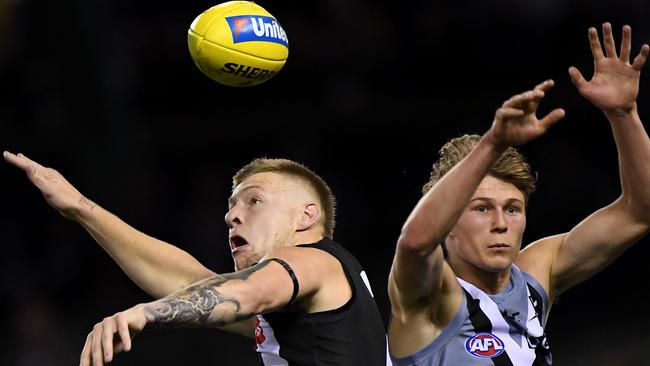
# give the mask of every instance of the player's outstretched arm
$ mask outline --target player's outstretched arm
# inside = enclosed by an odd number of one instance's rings
[[[147,327],[223,327],[252,318],[256,315],[281,309],[289,304],[305,304],[301,300],[310,297],[309,303],[314,303],[323,284],[332,278],[332,265],[341,266],[334,258],[323,260],[323,256],[328,254],[317,253],[315,249],[284,248],[272,254],[271,258],[277,258],[285,262],[294,273],[296,282],[283,265],[273,260],[267,259],[247,269],[227,274],[216,274],[169,296],[150,303],[137,305],[125,311],[106,318],[95,326],[87,338],[81,356],[81,366],[101,365],[105,362],[111,362],[115,354],[131,350],[131,339]]]
[[[24,171],[31,182],[40,190],[48,204],[64,216],[81,224],[100,245],[120,266],[133,281],[145,291],[155,298],[159,298],[179,290],[213,273],[186,252],[176,247],[147,235],[135,229],[84,196],[57,171],[51,168],[45,167],[21,154],[16,155],[5,151],[3,155],[6,161]]]
[[[400,235],[388,283],[392,309],[392,319],[389,337],[392,353],[398,357],[411,354],[431,341],[451,318],[460,305],[461,291],[453,273],[445,263],[440,245],[461,215],[475,191],[492,166],[509,146],[525,144],[541,135],[564,116],[563,109],[556,109],[539,120],[536,115],[537,109],[546,92],[553,86],[553,80],[547,80],[533,89],[511,97],[497,110],[492,127],[484,135],[473,151],[445,175],[422,197],[405,222]],[[432,315],[431,311],[438,312]]]
[[[550,275],[551,296],[556,296],[600,271],[650,230],[650,145],[650,141],[638,114],[636,99],[639,92],[640,72],[648,57],[650,48],[646,43],[631,62],[631,28],[627,25],[623,27],[620,50],[616,49],[611,23],[604,23],[602,27],[603,41],[601,45],[597,30],[593,27],[588,30],[589,43],[594,61],[594,74],[588,82],[577,68],[571,66],[569,73],[572,81],[582,96],[603,111],[610,123],[618,151],[620,179],[622,192],[617,200],[586,218],[567,234],[542,240],[523,252],[543,251],[552,253]]]

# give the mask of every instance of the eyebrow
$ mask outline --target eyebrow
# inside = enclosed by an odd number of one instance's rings
[[[240,196],[241,195],[245,192],[255,188],[260,189],[262,189],[262,187],[258,185],[252,185],[244,188],[237,192],[236,196]],[[231,195],[228,199],[228,203],[229,207],[233,206],[236,200],[236,199],[235,195]]]
[[[473,202],[479,200],[487,201],[493,203],[495,200],[493,198],[485,197],[476,197],[470,200],[470,202]],[[520,199],[516,198],[512,197],[514,198],[510,198],[506,199],[505,203],[508,204],[512,204],[510,203],[517,202],[523,204],[524,204],[524,201]]]

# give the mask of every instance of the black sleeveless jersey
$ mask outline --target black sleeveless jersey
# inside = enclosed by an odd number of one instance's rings
[[[351,253],[338,244],[328,239],[322,239],[319,243],[299,245],[299,247],[315,248],[325,251],[337,259],[341,264],[352,289],[352,296],[346,304],[337,309],[315,313],[303,313],[284,311],[258,315],[256,321],[256,341],[261,365],[271,365],[275,366],[288,365],[312,366],[319,365],[344,366],[385,366],[390,363],[387,353],[387,344],[385,328],[372,294],[368,280],[361,266]]]

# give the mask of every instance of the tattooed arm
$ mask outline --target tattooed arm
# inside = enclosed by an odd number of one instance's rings
[[[96,325],[88,336],[81,357],[81,366],[101,365],[112,360],[114,354],[131,350],[131,339],[147,327],[228,327],[237,322],[240,323],[257,315],[278,310],[287,305],[293,297],[294,283],[287,270],[276,261],[264,260],[258,264],[246,270],[222,275],[213,275],[183,290],[151,303],[141,304],[107,318]],[[292,269],[299,285],[295,287],[297,294],[295,306],[306,312],[324,311],[342,306],[349,300],[351,293],[347,280],[339,262],[328,254],[317,249],[292,247],[277,249],[269,258],[279,258],[288,263]]]
[[[260,274],[265,277],[264,272],[256,273],[266,267],[275,267],[268,261],[264,261],[255,266],[245,270],[223,275],[215,274],[185,289],[166,297],[150,303],[140,304],[105,319],[96,325],[88,336],[81,357],[81,366],[100,365],[104,362],[111,362],[114,354],[130,350],[132,338],[148,326],[161,327],[221,327],[230,325],[252,317],[264,307],[259,300],[259,295],[265,291],[259,280]],[[284,274],[285,280],[280,276],[267,276],[282,287],[287,287],[287,291],[291,291],[291,281],[288,275]]]
[[[246,282],[252,274],[269,265],[270,261],[266,260],[248,269],[233,273],[222,275],[217,274],[189,287],[185,290],[144,306],[143,310],[148,324],[154,324],[161,327],[172,326],[197,326],[220,327],[253,317],[256,313],[254,309],[243,306],[242,301],[249,300],[249,306],[257,303],[255,297],[260,293],[255,293],[258,286],[254,281]]]

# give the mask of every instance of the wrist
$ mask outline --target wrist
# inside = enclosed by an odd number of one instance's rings
[[[488,130],[482,137],[478,145],[482,145],[499,154],[503,153],[510,145],[504,142],[495,136],[493,129]]]
[[[626,108],[603,109],[603,112],[607,118],[611,121],[623,120],[627,119],[632,118],[637,114],[637,104],[635,101],[630,107]]]
[[[99,206],[79,193],[79,198],[74,206],[67,210],[63,215],[80,223],[88,222],[92,217],[95,211]]]
[[[149,307],[154,303],[141,303],[136,305],[131,309],[137,316],[139,318],[144,320],[144,324],[141,324],[143,328],[153,324],[157,321],[153,316],[151,311],[149,311]]]

